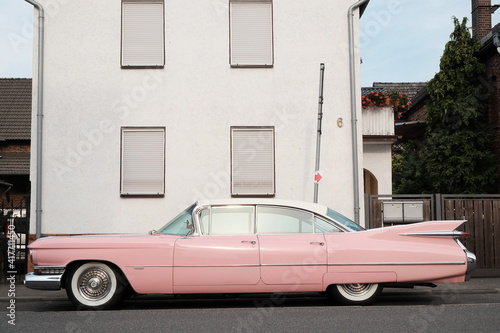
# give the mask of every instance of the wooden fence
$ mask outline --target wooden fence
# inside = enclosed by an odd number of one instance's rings
[[[462,229],[471,235],[461,241],[468,249],[476,254],[478,275],[486,276],[491,275],[500,276],[500,195],[445,195],[437,194],[435,195],[367,195],[365,203],[367,227],[372,228],[384,227],[395,223],[384,223],[384,202],[391,201],[418,201],[422,203],[422,220],[467,220]]]

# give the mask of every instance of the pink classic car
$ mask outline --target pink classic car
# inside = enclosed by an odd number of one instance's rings
[[[35,271],[26,275],[25,284],[27,288],[55,290],[65,288],[68,296],[78,309],[107,309],[131,293],[142,294],[257,293],[298,292],[323,292],[343,304],[370,304],[377,298],[384,286],[432,285],[436,283],[462,282],[469,279],[471,271],[475,269],[475,255],[467,250],[457,239],[466,235],[456,229],[466,221],[433,221],[369,230],[365,230],[342,215],[326,207],[316,204],[271,200],[231,200],[198,202],[187,209],[159,230],[137,235],[105,235],[40,238],[29,246]]]

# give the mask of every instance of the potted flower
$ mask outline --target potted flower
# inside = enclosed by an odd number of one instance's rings
[[[368,109],[376,107],[380,107],[380,108],[392,106],[394,114],[394,119],[400,119],[403,115],[409,108],[411,106],[411,102],[407,94],[403,93],[394,92],[376,91],[372,91],[366,95],[362,96],[362,109]]]

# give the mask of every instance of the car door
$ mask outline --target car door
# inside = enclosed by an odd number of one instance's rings
[[[289,285],[292,290],[309,290],[311,285],[321,285],[323,277],[327,270],[327,248],[325,239],[322,233],[314,234],[314,214],[302,210],[284,207],[272,206],[257,206],[257,230],[260,248],[261,278],[265,284],[274,285]]]
[[[221,206],[219,207],[207,207],[199,213],[199,225],[200,231],[199,235],[180,238],[175,242],[174,257],[174,290],[187,290],[181,286],[221,286],[220,292],[232,290],[230,286],[254,285],[258,283],[260,279],[259,252],[258,240],[255,234],[255,206]]]

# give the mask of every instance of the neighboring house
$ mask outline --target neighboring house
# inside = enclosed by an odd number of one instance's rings
[[[478,88],[475,93],[478,98],[482,97],[483,92],[490,92],[489,101],[489,117],[491,125],[494,130],[494,142],[493,142],[498,168],[498,172],[500,175],[500,79],[500,24],[496,24],[492,29],[492,8],[490,0],[472,1],[473,34],[480,39],[482,47],[479,53],[479,57],[486,66],[486,77],[482,79],[483,86]],[[497,184],[497,193],[500,193],[500,183]]]
[[[401,122],[406,122],[406,115],[395,124],[394,119],[393,110],[390,106],[389,108],[379,108],[363,110],[363,131],[364,185],[365,193],[370,194],[392,194],[392,157],[393,145],[400,141],[403,137],[398,128]],[[374,82],[372,87],[365,87],[361,89],[364,96],[372,91],[384,92],[395,92],[407,94],[410,99],[414,98],[419,90],[426,85],[421,82],[410,83],[380,82]]]
[[[427,83],[425,82],[374,82],[373,87],[378,89],[382,89],[389,92],[396,92],[404,94],[407,94],[410,100],[413,100],[421,90],[422,88],[426,87]]]
[[[29,179],[30,167],[30,151],[31,117],[32,79],[10,79],[0,78],[0,201],[7,201],[17,206],[18,202],[23,200],[30,195],[30,183]]]
[[[393,151],[398,151],[404,143],[409,141],[420,142],[424,140],[425,134],[425,126],[426,104],[429,98],[426,82],[423,85],[417,93],[411,98],[412,104],[408,112],[403,116],[401,120],[395,123],[395,129],[398,140]]]
[[[482,85],[472,92],[476,98],[485,98],[486,94],[489,94],[489,105],[488,112],[491,125],[494,130],[494,139],[493,146],[499,168],[498,171],[500,174],[500,60],[500,23],[492,27],[492,13],[498,9],[498,5],[492,7],[491,0],[472,0],[472,34],[478,38],[482,46],[477,57],[486,65],[486,72],[485,77],[481,79]],[[399,137],[398,144],[406,142],[410,140],[419,141],[423,140],[425,135],[425,115],[426,111],[425,106],[430,97],[425,86],[412,99],[413,104],[406,118],[401,122],[395,123],[396,133]],[[497,192],[500,193],[500,184],[498,184]]]
[[[319,185],[319,202],[353,218],[355,198],[351,121],[348,12],[356,0],[276,1],[200,1],[140,0],[104,1],[67,1],[46,14],[44,46],[42,196],[40,229],[42,234],[69,234],[143,232],[160,227],[182,209],[199,199],[254,196],[313,201],[316,148],[319,75],[320,63],[326,63],[320,169],[324,175]],[[363,201],[361,129],[355,138],[358,143],[360,205]],[[36,176],[36,125],[33,134],[31,179],[34,187]],[[358,35],[362,9],[354,12],[354,36]],[[359,43],[356,42],[356,75],[359,83]],[[361,119],[360,101],[357,95],[357,119]],[[37,110],[35,83],[33,110]],[[36,199],[33,195],[31,211],[35,211]],[[52,1],[40,0],[41,5],[50,5]],[[31,219],[31,233],[35,229],[35,220]],[[36,83],[37,67],[35,62],[33,73]],[[36,111],[31,121],[36,124]]]
[[[376,82],[373,86],[378,87],[384,86],[388,90],[407,94],[412,103],[407,113],[404,113],[401,118],[396,120],[395,125],[395,133],[398,138],[393,147],[393,152],[398,152],[401,148],[403,144],[409,141],[418,141],[423,139],[425,132],[425,105],[428,98],[427,88],[427,82],[402,82],[382,83]]]
[[[364,193],[369,194],[392,194],[392,146],[397,138],[394,132],[394,118],[392,106],[383,108],[374,108],[362,111],[363,155],[363,171]]]

